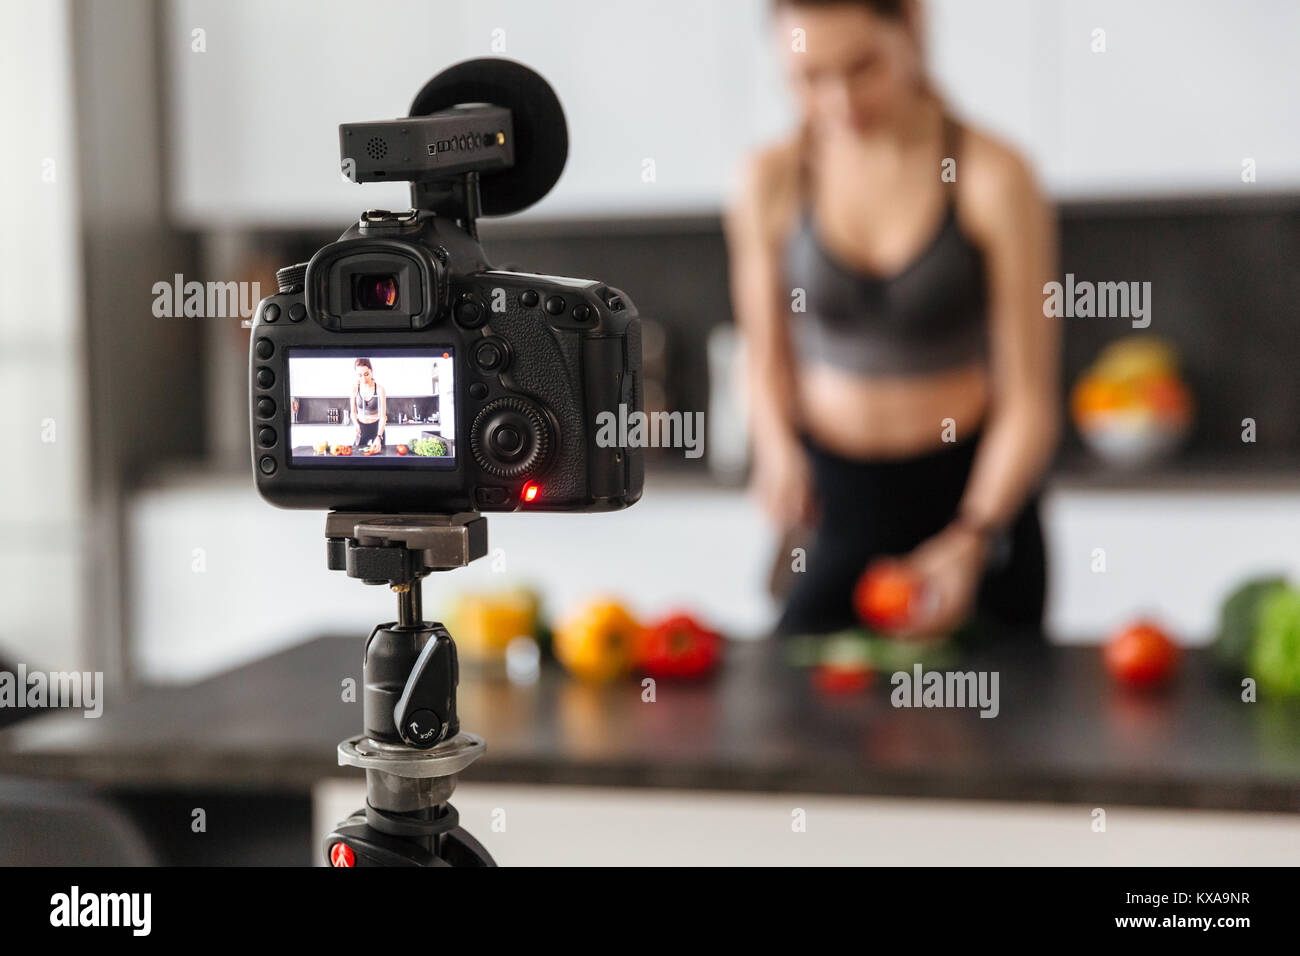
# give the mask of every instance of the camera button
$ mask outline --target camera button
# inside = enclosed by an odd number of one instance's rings
[[[259,338],[256,343],[255,350],[258,358],[264,360],[270,359],[274,352],[274,346],[270,339],[264,338]]]
[[[273,323],[277,321],[280,315],[280,309],[278,305],[274,303],[268,303],[263,310],[263,321],[269,323]]]
[[[466,294],[455,307],[455,318],[458,324],[468,327],[479,327],[485,319],[483,308],[478,302]]]
[[[307,312],[304,303],[295,303],[288,309],[288,315],[291,322],[301,322],[306,318]]]
[[[270,388],[275,384],[275,374],[270,368],[262,367],[256,371],[256,381],[258,386],[265,389]]]
[[[277,469],[276,461],[271,456],[267,455],[261,457],[258,464],[260,472],[265,475],[273,475]]]
[[[470,385],[468,390],[470,397],[477,400],[481,400],[487,397],[489,390],[488,386],[484,383],[480,382],[475,382]]]
[[[268,419],[274,416],[276,409],[275,403],[271,398],[263,397],[258,400],[256,408],[258,417]]]
[[[512,457],[518,455],[524,444],[523,439],[518,430],[508,425],[502,425],[493,432],[490,440],[494,450],[504,457]]]
[[[572,313],[574,319],[579,322],[585,322],[590,318],[591,310],[589,306],[584,303],[580,303],[574,306]]]
[[[490,506],[501,505],[505,504],[508,499],[508,494],[507,489],[494,487],[481,487],[476,490],[476,499],[480,505]]]
[[[498,343],[487,339],[476,347],[474,353],[474,360],[478,367],[486,371],[493,371],[498,369],[504,364],[505,353]]]
[[[269,427],[262,427],[258,432],[258,440],[260,445],[268,448],[275,445],[277,438],[275,430]]]
[[[558,315],[564,312],[566,305],[565,300],[560,296],[554,295],[547,298],[545,305],[545,311],[551,315]]]
[[[521,304],[527,308],[533,308],[537,306],[540,300],[539,294],[534,290],[526,290],[520,297]]]

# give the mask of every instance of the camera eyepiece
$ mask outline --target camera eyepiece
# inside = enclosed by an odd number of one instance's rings
[[[397,305],[399,289],[397,278],[391,274],[380,274],[378,275],[361,275],[356,278],[355,297],[357,308],[365,310],[391,310]]]

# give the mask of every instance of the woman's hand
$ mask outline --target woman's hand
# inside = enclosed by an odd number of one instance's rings
[[[988,546],[984,535],[977,530],[954,522],[924,542],[902,559],[904,566],[921,582],[922,598],[908,626],[891,633],[900,637],[914,639],[940,639],[948,636],[962,624],[971,612],[987,558]]]
[[[794,528],[811,524],[815,516],[815,505],[811,472],[807,452],[793,436],[781,439],[768,436],[755,445],[753,470],[751,485],[764,511],[782,528]]]

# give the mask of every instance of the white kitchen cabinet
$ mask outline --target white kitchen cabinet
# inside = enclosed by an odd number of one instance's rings
[[[793,114],[781,77],[777,36],[764,0],[668,0],[650,5],[579,0],[554,5],[515,0],[389,0],[361,5],[280,0],[171,0],[163,32],[169,75],[172,215],[186,226],[344,224],[365,207],[408,205],[407,189],[399,184],[347,184],[338,173],[337,125],[342,122],[403,115],[423,81],[455,61],[498,54],[533,65],[557,88],[569,118],[569,165],[553,193],[527,214],[548,218],[713,212],[721,207],[742,157],[756,144],[789,127]],[[960,112],[1026,150],[1054,195],[1076,197],[1228,192],[1242,189],[1241,163],[1253,158],[1261,190],[1300,185],[1300,125],[1287,121],[1300,92],[1291,46],[1300,29],[1300,5],[1279,0],[1143,0],[980,0],[932,0],[928,7],[928,52],[935,78]],[[1106,52],[1093,52],[1097,29],[1105,30]]]
[[[555,190],[535,209],[538,216],[660,214],[714,208],[740,157],[773,107],[770,98],[754,96],[776,82],[755,83],[755,78],[772,70],[754,44],[762,43],[766,5],[748,0],[639,4],[576,0],[560,5],[507,0],[429,3],[424,0],[395,0],[361,5],[309,4],[296,0],[173,0],[168,6],[164,34],[172,87],[170,102],[172,214],[193,227],[255,223],[270,225],[345,223],[370,206],[406,207],[404,186],[346,183],[340,177],[337,128],[341,122],[404,116],[415,93],[429,77],[463,58],[500,55],[532,65],[553,84],[567,110],[570,142],[568,166]],[[196,30],[201,30],[206,52],[195,52]],[[654,163],[654,181],[646,182],[647,159]]]
[[[1276,573],[1300,582],[1300,490],[1252,486],[1242,477],[1240,490],[1118,489],[1058,488],[1045,496],[1042,513],[1049,551],[1049,605],[1047,631],[1060,643],[1093,642],[1138,616],[1152,617],[1188,643],[1203,643],[1217,631],[1219,606],[1229,591],[1251,576]]]
[[[955,866],[1042,865],[1129,866],[1292,865],[1300,848],[1300,823],[1293,814],[1192,811],[1108,806],[1111,839],[1093,832],[1091,805],[1006,803],[985,801],[674,790],[470,783],[459,783],[453,799],[462,823],[502,866]],[[313,795],[314,847],[366,798],[364,781],[335,778],[318,783]],[[807,828],[798,832],[790,826],[793,808],[804,810]]]
[[[1293,120],[1300,97],[1300,72],[1295,65],[1295,43],[1300,34],[1300,5],[1288,0],[1141,0],[1091,0],[1087,3],[1057,2],[1056,33],[1044,39],[1059,52],[1056,95],[1060,137],[1046,167],[1056,192],[1067,195],[1240,194],[1253,190],[1280,191],[1300,186],[1300,125]],[[1257,182],[1242,182],[1243,160],[1254,160]],[[1092,52],[1093,31],[1105,30],[1105,53]]]
[[[392,617],[391,595],[380,589],[351,586],[323,565],[319,513],[275,509],[260,500],[245,477],[188,482],[151,489],[135,497],[129,518],[133,649],[141,675],[156,680],[196,679],[324,633],[365,633],[374,622]],[[456,593],[528,584],[544,595],[548,614],[562,613],[593,594],[616,594],[647,615],[676,607],[690,607],[734,637],[757,637],[773,622],[776,609],[765,588],[777,543],[770,525],[750,497],[737,490],[653,475],[640,504],[611,514],[507,514],[489,516],[491,558],[425,582],[425,608],[436,615]],[[1050,574],[1047,633],[1061,643],[1094,642],[1138,614],[1153,615],[1187,643],[1204,643],[1216,628],[1218,604],[1228,591],[1249,574],[1278,571],[1300,581],[1300,491],[1141,491],[1057,487],[1045,496],[1043,511]],[[203,574],[193,573],[191,552],[201,546],[207,556]],[[258,541],[260,563],[249,559],[251,541]],[[1096,548],[1104,549],[1104,570],[1096,571]],[[280,569],[273,578],[263,573],[265,561]]]

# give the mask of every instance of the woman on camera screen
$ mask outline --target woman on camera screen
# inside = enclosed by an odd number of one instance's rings
[[[1058,441],[1059,328],[1043,311],[1041,290],[1055,267],[1054,220],[1025,163],[1012,149],[954,117],[925,75],[916,0],[775,0],[774,20],[802,119],[798,132],[753,156],[727,221],[735,310],[745,338],[755,487],[763,507],[784,529],[811,528],[804,573],[795,574],[778,633],[822,633],[858,625],[862,612],[860,581],[870,567],[914,584],[917,595],[895,632],[914,637],[951,634],[975,611],[1028,632],[1041,623],[1046,571],[1034,492]]]
[[[353,420],[356,425],[355,445],[360,449],[373,444],[382,449],[386,422],[386,391],[375,381],[371,361],[366,358],[359,358],[355,360],[356,378],[352,391],[351,400]]]

